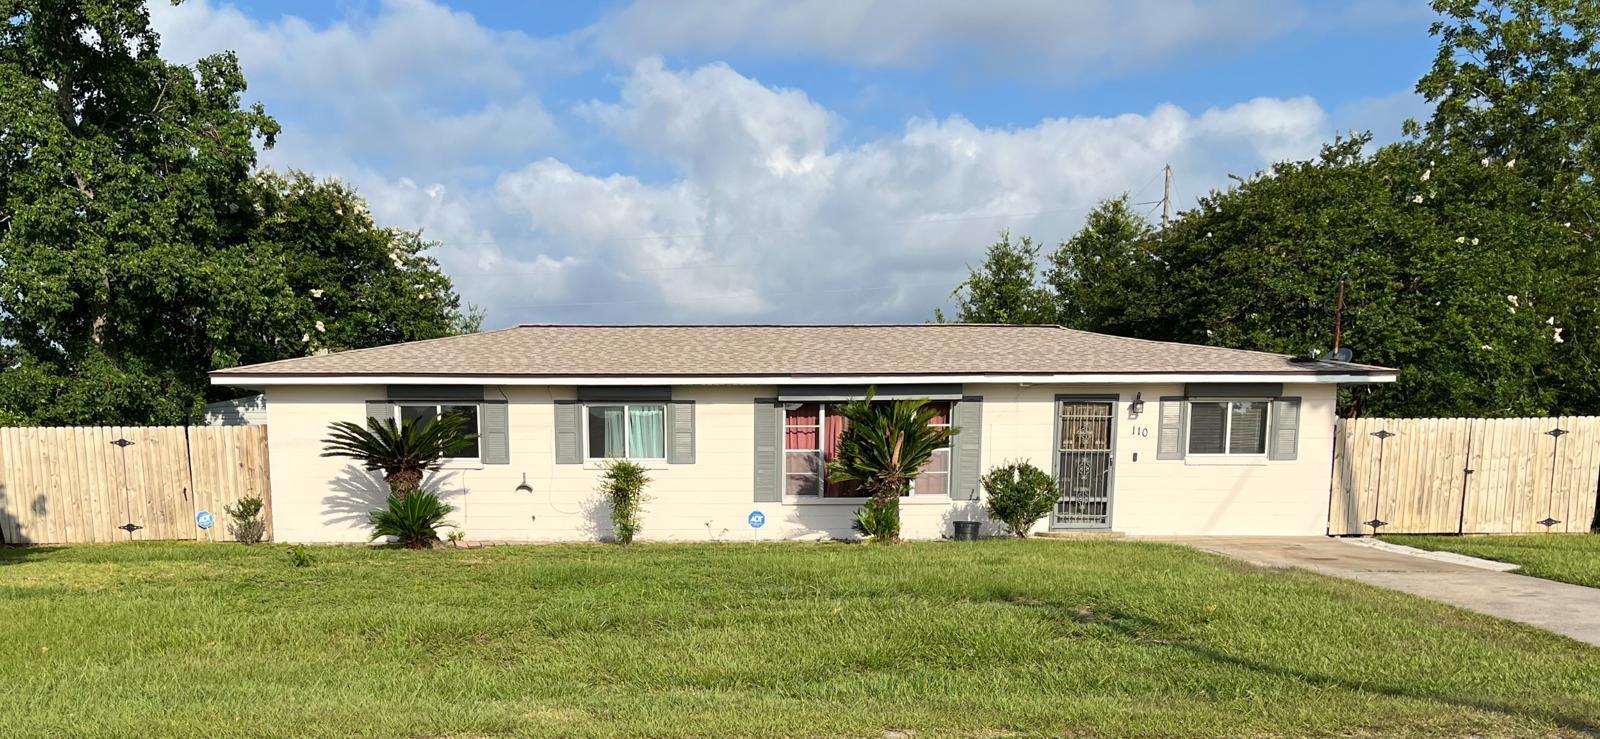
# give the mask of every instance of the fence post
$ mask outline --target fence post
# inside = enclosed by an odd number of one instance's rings
[[[1371,432],[1371,435],[1379,439],[1379,448],[1374,499],[1373,518],[1362,523],[1373,529],[1373,535],[1377,534],[1380,527],[1385,526],[1388,522],[1382,520],[1379,516],[1381,506],[1383,487],[1383,476],[1386,447],[1386,441],[1397,434],[1381,428],[1378,432]]]

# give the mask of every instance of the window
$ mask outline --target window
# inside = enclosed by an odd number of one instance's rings
[[[1270,402],[1265,400],[1229,400],[1225,401],[1190,401],[1189,413],[1188,454],[1265,455]]]
[[[833,412],[838,404],[796,403],[786,405],[784,412],[783,471],[785,496],[797,497],[848,498],[862,497],[850,484],[831,482],[826,479],[826,465],[837,452],[839,440],[846,426],[847,420]],[[935,452],[912,485],[911,495],[947,495],[949,488],[950,448],[948,444]],[[950,402],[931,403],[939,412],[930,422],[930,426],[950,427]]]
[[[951,450],[950,441],[944,446],[934,451],[928,462],[922,467],[919,475],[912,483],[912,495],[947,495],[949,491],[950,460]],[[935,402],[930,404],[939,412],[929,423],[931,427],[948,429],[951,425],[950,416],[950,402]]]
[[[665,404],[590,404],[585,410],[587,457],[593,459],[611,459],[658,460],[665,459]]]
[[[824,465],[823,436],[825,408],[820,404],[810,402],[785,411],[783,466],[785,494],[791,496],[818,496],[823,494],[825,471]]]
[[[466,432],[475,436],[473,441],[463,449],[447,457],[453,459],[479,459],[479,446],[476,436],[479,432],[478,406],[474,404],[405,403],[396,405],[397,415],[402,424],[409,421],[420,423],[429,423],[443,415],[454,415],[462,417],[466,420]]]

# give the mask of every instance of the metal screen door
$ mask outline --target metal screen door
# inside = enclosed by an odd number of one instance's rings
[[[1111,473],[1113,462],[1113,416],[1115,405],[1114,401],[1062,400],[1059,404],[1058,432],[1059,436],[1058,457],[1056,470],[1059,495],[1051,525],[1055,529],[1097,529],[1110,527]]]

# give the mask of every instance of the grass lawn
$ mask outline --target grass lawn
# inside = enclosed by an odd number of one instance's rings
[[[314,566],[292,569],[281,545],[143,544],[0,550],[0,710],[6,737],[53,735],[233,736],[738,735],[878,736],[888,729],[914,730],[920,736],[1378,734],[1572,735],[1600,728],[1600,650],[1528,628],[1359,584],[1296,572],[1266,571],[1173,545],[1088,541],[996,541],[869,546],[836,544],[577,545],[420,552],[353,547],[313,549]]]
[[[1527,535],[1456,536],[1395,535],[1381,537],[1387,541],[1424,549],[1446,551],[1521,565],[1520,573],[1554,580],[1600,588],[1600,534],[1533,534]]]

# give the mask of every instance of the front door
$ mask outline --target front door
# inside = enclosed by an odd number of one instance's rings
[[[1051,521],[1051,529],[1107,529],[1111,524],[1112,469],[1114,464],[1114,416],[1116,401],[1110,398],[1098,399],[1063,397],[1057,401],[1057,456],[1055,469],[1059,495]]]

